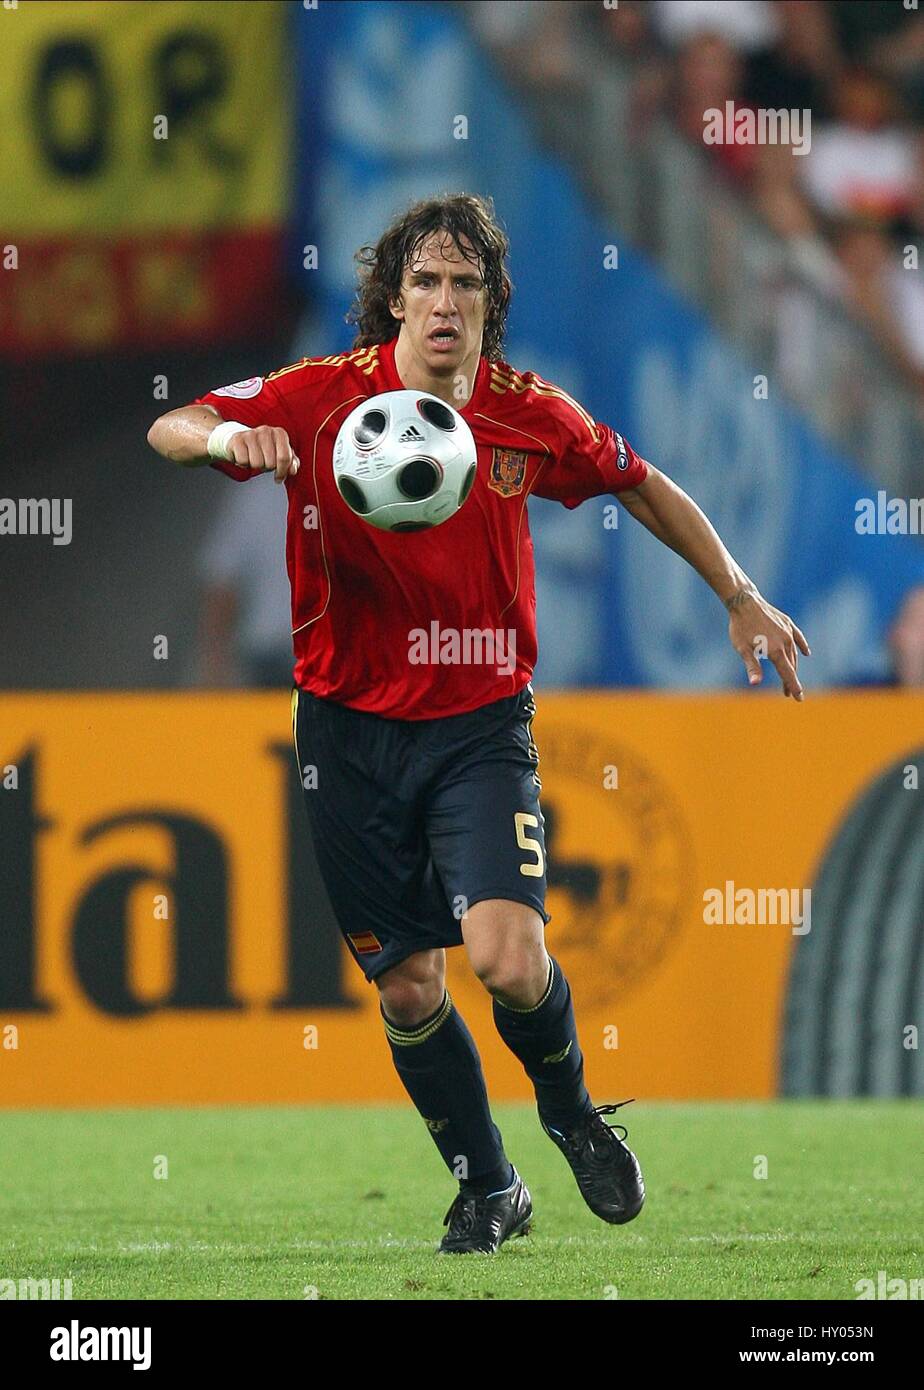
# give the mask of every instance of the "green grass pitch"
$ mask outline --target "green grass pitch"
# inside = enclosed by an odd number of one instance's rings
[[[585,1209],[564,1159],[540,1131],[532,1106],[495,1107],[508,1151],[531,1189],[535,1210],[533,1233],[503,1247],[497,1256],[437,1257],[434,1252],[454,1189],[425,1130],[409,1107],[287,1107],[0,1113],[0,1279],[71,1278],[74,1299],[665,1299],[855,1299],[860,1278],[924,1279],[924,1111],[914,1102],[636,1104],[622,1112],[647,1179],[648,1201],[637,1221],[625,1227],[607,1227]],[[158,1155],[167,1159],[167,1178],[154,1178]],[[767,1178],[753,1176],[761,1154],[767,1159]]]

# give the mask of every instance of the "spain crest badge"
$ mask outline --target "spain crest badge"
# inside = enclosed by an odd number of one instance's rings
[[[527,452],[494,448],[488,483],[491,488],[506,497],[520,493],[524,485],[526,473]]]

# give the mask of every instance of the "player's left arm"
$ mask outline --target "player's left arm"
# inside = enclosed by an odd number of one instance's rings
[[[715,592],[729,612],[729,639],[745,664],[750,684],[758,684],[763,679],[758,652],[772,662],[781,678],[784,694],[801,702],[804,692],[798,676],[798,653],[811,654],[805,636],[787,615],[768,602],[734,559],[704,513],[679,486],[649,463],[645,479],[635,486],[614,493],[620,503],[658,539],[686,560]]]

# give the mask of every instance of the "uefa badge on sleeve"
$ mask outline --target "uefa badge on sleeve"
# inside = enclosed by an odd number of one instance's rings
[[[240,399],[247,399],[257,396],[263,388],[264,381],[262,377],[257,376],[246,379],[221,388],[216,388],[212,394]]]
[[[614,431],[614,436],[617,446],[618,453],[617,460],[617,468],[621,471],[626,471],[629,465],[625,442],[622,436],[618,433]]]

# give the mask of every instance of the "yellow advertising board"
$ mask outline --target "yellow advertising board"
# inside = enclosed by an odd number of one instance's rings
[[[314,867],[291,741],[288,695],[281,694],[33,694],[0,696],[0,1103],[7,1107],[403,1099],[381,1028],[376,1001],[339,939]],[[811,998],[787,1002],[798,952],[818,977],[818,1018],[836,994],[841,919],[875,883],[875,864],[857,885],[830,850],[855,833],[867,848],[886,822],[896,844],[913,853],[924,745],[924,703],[915,695],[889,692],[808,697],[803,706],[769,695],[540,694],[536,721],[549,856],[549,944],[571,981],[591,1088],[596,1098],[767,1097],[779,1089],[784,1027],[815,1026]],[[529,1098],[521,1068],[494,1034],[489,1000],[458,950],[449,952],[450,990],[482,1049],[492,1096]],[[858,927],[874,942],[897,889],[886,873]],[[921,914],[916,907],[899,922],[910,970],[921,964]],[[895,875],[908,878],[890,849]],[[827,874],[829,902],[818,901]]]
[[[150,233],[281,222],[284,196],[284,143],[287,131],[285,9],[280,0],[217,0],[138,2],[133,0],[22,0],[15,10],[0,10],[5,79],[0,90],[0,163],[4,169],[3,232],[52,236],[93,231]]]
[[[0,92],[0,164],[4,176],[0,226],[4,292],[0,299],[0,350],[11,352],[94,351],[120,345],[219,341],[271,311],[279,296],[281,230],[285,221],[291,128],[291,75],[286,42],[286,6],[279,0],[158,0],[157,4],[123,0],[23,0],[0,10],[4,79]]]

